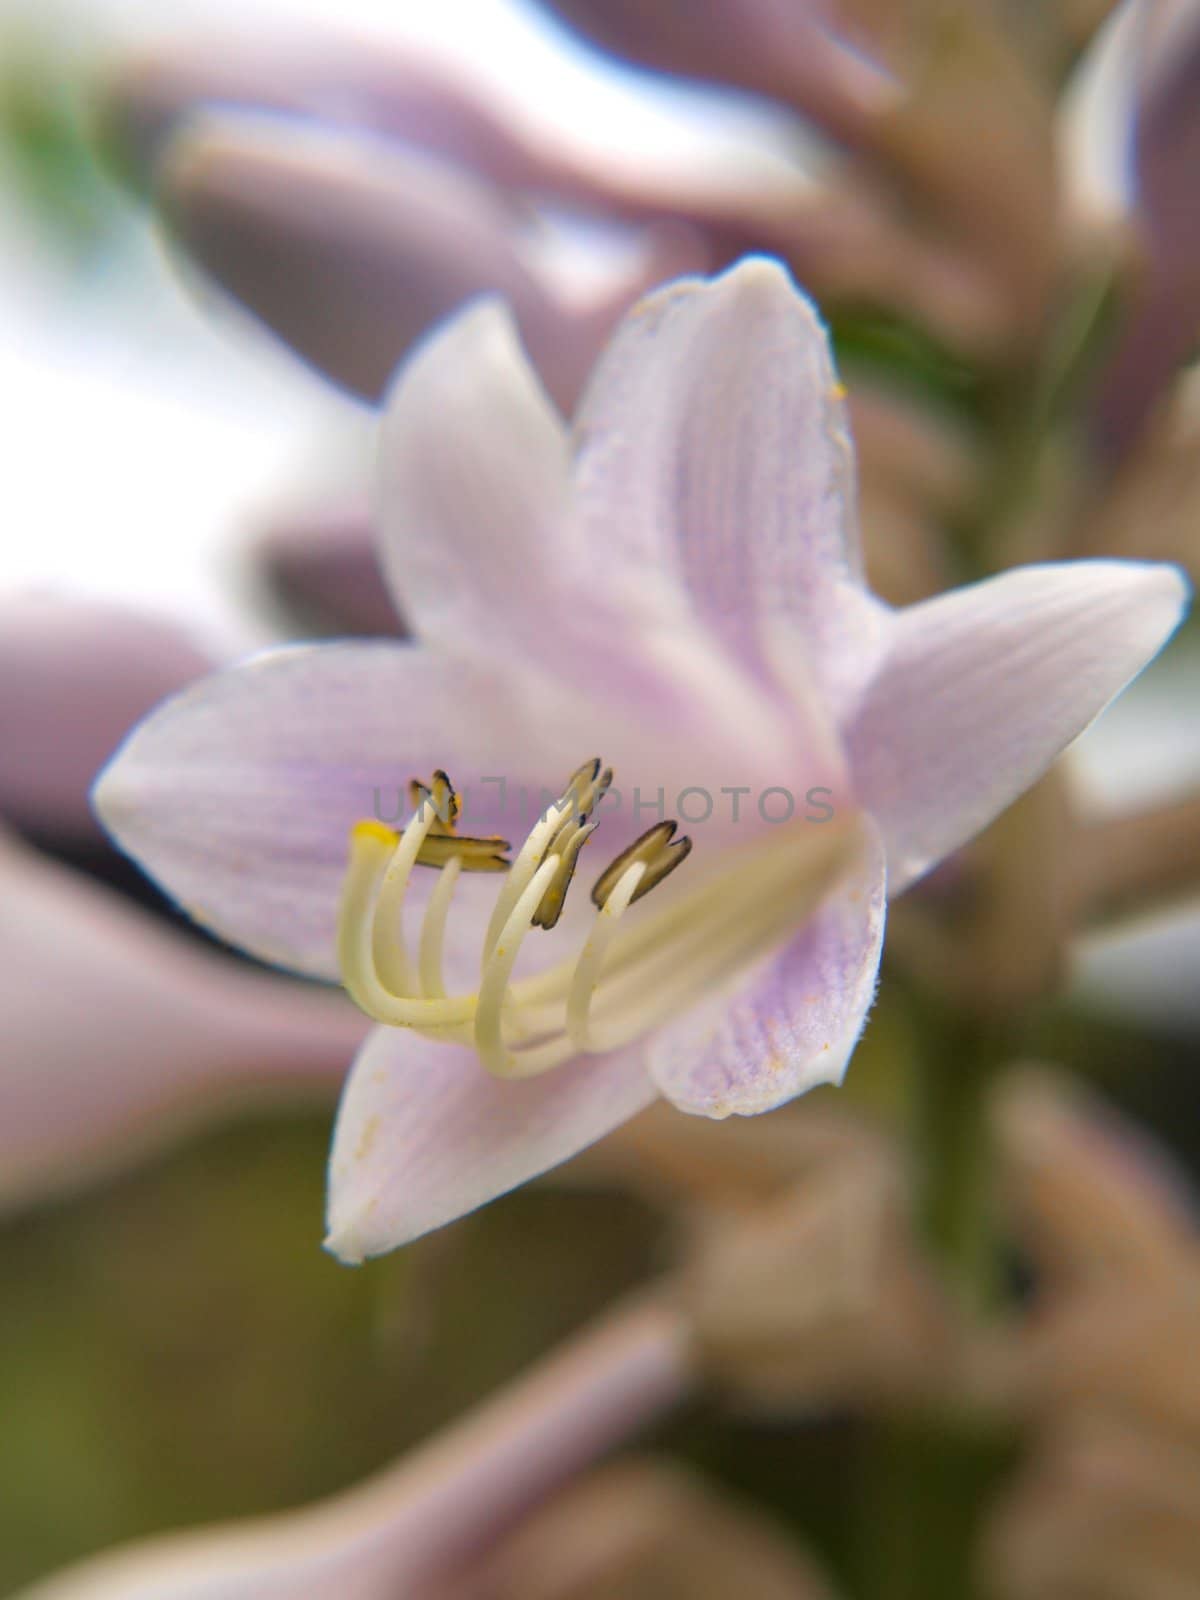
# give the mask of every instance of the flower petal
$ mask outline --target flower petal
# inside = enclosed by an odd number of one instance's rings
[[[11,844],[0,834],[0,1009],[5,1045],[0,1070],[0,1212],[78,1185],[262,1092],[311,1093],[314,1085],[332,1098],[368,1026],[346,997],[232,963],[84,877]]]
[[[87,804],[87,791],[97,770],[132,724],[167,694],[212,670],[213,660],[185,631],[168,619],[134,609],[52,594],[6,594],[0,602],[0,813],[35,837],[68,837],[92,842],[97,826]]]
[[[1029,785],[1159,650],[1179,622],[1187,599],[1187,584],[1176,568],[1131,562],[1089,561],[1018,569],[893,614],[887,653],[846,733],[856,797],[881,825],[888,855],[890,892],[895,894],[987,824]]]
[[[331,1156],[327,1247],[348,1263],[385,1252],[451,1221],[567,1159],[643,1109],[658,1096],[637,1049],[581,1059],[531,1081],[500,1081],[485,1073],[472,1050],[435,1043],[407,1031],[379,1027],[361,1050],[343,1095]]]
[[[443,766],[466,795],[471,829],[488,833],[504,808],[499,788],[481,784],[485,776],[537,786],[565,778],[563,749],[538,745],[542,725],[523,701],[521,684],[390,641],[307,646],[270,651],[201,681],[166,703],[135,729],[102,774],[92,796],[98,814],[118,843],[202,924],[267,960],[320,976],[335,976],[334,936],[350,827],[365,816],[393,822],[405,806],[407,782]],[[517,759],[537,753],[530,767],[514,770]],[[463,883],[469,896],[479,885]]]
[[[545,622],[546,599],[573,577],[576,563],[568,507],[568,459],[565,427],[524,354],[512,315],[498,300],[484,300],[465,310],[420,346],[402,368],[389,395],[380,436],[377,494],[385,571],[421,639],[464,654],[484,650]]]
[[[803,645],[809,666],[831,693],[871,641],[874,612],[859,602],[862,572],[856,524],[853,449],[825,331],[812,306],[777,263],[752,257],[713,281],[685,280],[649,296],[617,331],[586,392],[577,417],[575,479],[585,533],[602,556],[609,583],[665,596],[681,586],[707,626],[744,661],[761,670],[770,666],[787,639]]]
[[[873,999],[882,946],[886,904],[885,866],[881,843],[871,829],[866,854],[854,877],[836,891],[780,954],[772,958],[731,1001],[717,1001],[656,1033],[647,1050],[647,1068],[663,1094],[682,1110],[712,1117],[765,1112],[823,1083],[840,1083]]]
[[[630,783],[718,787],[723,783],[821,783],[839,763],[822,755],[831,740],[798,723],[792,699],[772,705],[757,682],[712,645],[681,585],[665,593],[642,557],[610,561],[618,526],[598,530],[578,520],[571,503],[567,434],[521,348],[514,323],[502,306],[488,300],[466,310],[426,341],[400,371],[388,401],[380,439],[378,512],[388,579],[420,639],[456,656],[486,659],[489,671],[523,665],[574,702],[573,726],[594,729],[591,738]],[[672,751],[689,751],[681,769],[664,771]]]

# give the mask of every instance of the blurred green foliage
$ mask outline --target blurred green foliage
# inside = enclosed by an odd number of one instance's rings
[[[0,159],[8,195],[24,205],[50,246],[71,263],[83,264],[114,240],[124,221],[119,193],[102,169],[89,133],[81,86],[49,44],[34,33],[13,28],[0,34]]]
[[[388,1259],[351,1271],[320,1250],[328,1118],[294,1116],[233,1127],[205,1137],[129,1176],[0,1227],[0,1418],[0,1593],[98,1548],[152,1531],[287,1507],[344,1487],[399,1454],[521,1369],[649,1270],[657,1236],[637,1202],[617,1194],[526,1190]]]

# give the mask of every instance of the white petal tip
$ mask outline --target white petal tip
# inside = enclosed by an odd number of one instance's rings
[[[1147,662],[1163,647],[1181,623],[1191,603],[1192,585],[1184,570],[1172,564],[1114,561],[1107,564],[1120,579],[1122,589],[1136,607],[1135,638],[1141,646]]]
[[[1190,578],[1183,568],[1175,565],[1162,564],[1156,568],[1148,563],[1147,571],[1156,573],[1165,600],[1174,607],[1173,618],[1175,625],[1179,622],[1189,607],[1193,596],[1193,586]]]
[[[711,281],[717,291],[735,295],[749,308],[785,307],[794,313],[798,308],[820,324],[821,319],[812,300],[796,282],[786,267],[776,259],[763,255],[752,255],[742,259]]]
[[[529,365],[514,313],[508,303],[497,294],[485,294],[473,298],[443,322],[428,331],[396,369],[383,404],[389,409],[410,390],[423,410],[428,398],[414,380],[431,370],[442,384],[456,371],[464,382],[474,382],[482,365],[495,366],[506,372],[515,367],[524,377]]]
[[[351,1267],[361,1265],[373,1255],[382,1253],[385,1248],[374,1243],[361,1225],[361,1218],[358,1225],[349,1220],[335,1221],[331,1218],[328,1231],[322,1247],[342,1265]]]

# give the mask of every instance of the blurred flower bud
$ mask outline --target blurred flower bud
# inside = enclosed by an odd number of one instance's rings
[[[1200,1277],[1193,1267],[1175,1290],[1135,1282],[1111,1282],[1084,1287],[1041,1309],[995,1362],[989,1386],[1010,1414],[1036,1416],[1074,1414],[1092,1409],[1141,1417],[1163,1431],[1196,1437],[1200,1432],[1200,1378],[1194,1357],[1200,1332]]]
[[[978,1351],[978,1394],[1007,1413],[1041,1416],[1101,1409],[1141,1416],[1171,1430],[1200,1430],[1200,1378],[1193,1357],[1200,1326],[1200,1267],[1192,1193],[1166,1156],[1145,1135],[1075,1084],[1065,1085],[1047,1073],[1025,1070],[1006,1077],[997,1089],[992,1122],[1013,1219],[1035,1270],[1035,1294],[1028,1315],[998,1334],[990,1348]]]
[[[1051,993],[1066,963],[1071,905],[1068,815],[1061,777],[1052,771],[1017,801],[955,859],[953,872],[944,873],[897,906],[890,927],[894,953],[925,985],[955,996],[958,1004],[981,1017],[999,1020]]]
[[[641,256],[588,298],[572,297],[551,277],[528,225],[530,220],[472,177],[409,149],[257,117],[203,123],[182,132],[168,149],[159,171],[161,199],[177,236],[206,271],[300,353],[337,382],[370,399],[377,399],[400,359],[427,328],[476,294],[497,293],[512,306],[527,347],[553,397],[568,411],[614,321],[645,288],[695,262],[689,242],[675,230],[646,234]]]
[[[346,502],[340,504],[280,511],[254,540],[251,560],[270,588],[289,608],[317,630],[366,635],[395,635],[399,626],[394,604],[384,583],[378,559],[373,518],[366,502]]]
[[[1200,222],[1194,198],[1194,176],[1200,156],[1200,4],[1195,0],[1172,0],[1152,7],[1143,0],[1129,0],[1103,34],[1101,47],[1117,58],[1111,71],[1127,83],[1124,158],[1128,165],[1130,201],[1146,259],[1114,351],[1103,372],[1092,411],[1092,434],[1098,461],[1107,467],[1121,460],[1147,425],[1164,392],[1193,351],[1200,310]]]
[[[855,143],[865,125],[898,97],[900,89],[881,66],[848,46],[831,27],[826,4],[796,6],[788,0],[724,0],[699,6],[680,0],[646,6],[637,0],[547,0],[547,7],[610,52],[664,72],[712,81],[796,105],[837,135]]]
[[[1193,1193],[1180,1171],[1146,1133],[1083,1086],[1049,1070],[1030,1067],[1007,1073],[995,1087],[991,1118],[1010,1202],[1021,1237],[1050,1293],[1060,1292],[1067,1284],[1098,1277],[1149,1283],[1172,1283],[1196,1247],[1196,1216]]]
[[[365,1021],[344,997],[253,969],[209,951],[114,894],[0,837],[0,1210],[85,1181],[162,1139],[246,1099],[304,1092],[333,1095],[366,1032]]]
[[[872,589],[894,605],[912,604],[942,591],[952,581],[938,527],[969,504],[979,472],[974,450],[962,430],[905,395],[869,381],[858,382],[851,378],[849,403],[859,469],[859,505],[867,569]]]
[[[646,1461],[610,1466],[573,1487],[537,1513],[471,1573],[444,1594],[449,1600],[528,1600],[660,1600],[674,1595],[692,1600],[726,1600],[735,1593],[742,1600],[831,1600],[832,1591],[811,1562],[761,1513],[739,1504],[679,1467]]]
[[[1174,1442],[1100,1416],[1090,1416],[1053,1430],[990,1517],[981,1551],[980,1576],[987,1595],[995,1600],[1045,1600],[1078,1596],[1106,1600],[1187,1600],[1200,1591],[1200,1456],[1193,1443]]]
[[[556,1181],[621,1183],[646,1196],[651,1202],[727,1213],[758,1213],[766,1201],[776,1200],[800,1178],[843,1160],[856,1159],[881,1147],[883,1136],[854,1114],[826,1103],[779,1107],[770,1117],[731,1118],[723,1122],[698,1117],[681,1117],[665,1102],[658,1102],[582,1153],[556,1174]]]
[[[1200,373],[1192,372],[1177,379],[1165,404],[1159,407],[1123,460],[1115,476],[1098,487],[1080,511],[1071,554],[1104,555],[1130,559],[1179,561],[1196,581],[1200,581]]]
[[[918,1251],[909,1229],[904,1185],[892,1160],[882,1150],[829,1164],[764,1211],[715,1229],[699,1248],[682,1290],[702,1367],[735,1395],[754,1404],[805,1411],[848,1403],[908,1404],[944,1391],[957,1353],[957,1333],[950,1309]]]
[[[923,509],[943,515],[964,511],[977,492],[982,469],[978,451],[956,417],[935,413],[910,394],[850,376],[849,409],[861,476],[876,481],[885,489]]]
[[[1126,814],[1101,818],[1078,827],[1072,845],[1072,887],[1077,925],[1099,929],[1134,917],[1143,919],[1177,903],[1195,903],[1200,894],[1200,794],[1195,794]]]
[[[871,590],[894,607],[914,604],[943,591],[948,577],[942,544],[930,519],[918,511],[908,498],[894,490],[889,492],[878,480],[865,476],[860,480],[859,509],[864,530],[863,540],[866,568]]]
[[[90,841],[102,837],[87,802],[92,780],[131,726],[163,698],[211,669],[212,660],[181,627],[126,607],[40,594],[8,594],[0,598],[0,815],[35,837]]]
[[[100,96],[100,122],[121,164],[140,185],[148,182],[172,139],[198,111],[227,116],[256,111],[297,112],[315,127],[372,133],[442,160],[469,179],[525,206],[550,205],[612,224],[651,229],[644,241],[656,261],[643,275],[646,285],[685,270],[710,270],[757,249],[779,254],[811,291],[828,300],[886,305],[924,321],[952,345],[993,351],[1007,335],[1007,320],[988,271],[913,228],[912,219],[893,214],[875,186],[839,169],[827,183],[816,183],[805,165],[745,139],[703,145],[684,161],[652,148],[634,164],[617,149],[589,148],[549,122],[538,121],[451,67],[401,51],[386,52],[348,36],[301,41],[193,40],[160,48],[112,68]],[[844,72],[861,76],[864,63],[821,33],[822,48],[833,48]],[[828,80],[819,69],[811,75],[813,93]],[[807,72],[812,52],[800,52]]]
[[[932,12],[872,6],[859,47],[874,45],[883,52],[905,93],[874,116],[864,129],[858,147],[893,179],[919,218],[929,221],[996,288],[1009,340],[1026,349],[1040,333],[1060,263],[1051,99],[988,7],[960,0]],[[1013,348],[996,348],[997,359],[1011,360]]]
[[[930,222],[1000,291],[1006,336],[1028,338],[1039,329],[1057,264],[1051,106],[1016,51],[981,6],[961,2],[931,13],[905,8],[828,3],[795,6],[784,0],[733,0],[724,6],[639,5],[626,0],[548,0],[551,8],[613,52],[666,71],[725,83],[782,101],[891,178],[922,222]]]
[[[480,80],[457,71],[451,64],[349,35],[306,31],[304,37],[195,37],[167,43],[111,64],[96,92],[96,114],[101,136],[124,172],[138,187],[151,187],[156,164],[175,133],[199,111],[271,111],[296,113],[332,127],[377,132],[441,157],[504,188],[527,188],[555,167],[554,153],[543,150],[507,107],[494,100]]]
[[[570,1477],[678,1401],[689,1383],[679,1317],[660,1302],[647,1301],[615,1312],[437,1437],[377,1476],[323,1502],[293,1512],[145,1541],[82,1564],[33,1587],[22,1600],[328,1600],[467,1600],[457,1574]]]

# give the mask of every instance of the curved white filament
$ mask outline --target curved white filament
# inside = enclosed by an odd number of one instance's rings
[[[431,1038],[473,1047],[485,1069],[499,1077],[526,1078],[549,1070],[582,1053],[602,1053],[627,1044],[698,1000],[729,987],[812,913],[853,859],[862,839],[855,819],[815,828],[784,828],[735,851],[725,851],[688,891],[657,912],[625,922],[648,864],[635,861],[623,872],[598,912],[589,936],[578,954],[526,979],[513,980],[516,964],[535,915],[562,862],[554,843],[574,801],[562,801],[537,822],[500,888],[484,940],[479,989],[469,994],[447,995],[443,975],[444,936],[464,858],[452,855],[431,893],[422,922],[415,971],[404,941],[403,912],[409,881],[436,813],[425,805],[399,837],[375,823],[354,828],[339,925],[338,955],[347,991],[379,1023],[416,1029]]]

